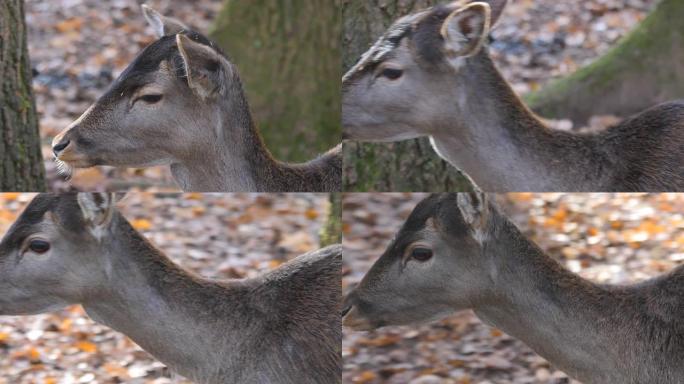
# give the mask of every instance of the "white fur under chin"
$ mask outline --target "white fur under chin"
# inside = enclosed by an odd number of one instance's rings
[[[65,180],[67,181],[71,179],[73,175],[73,167],[71,166],[67,163],[56,158],[54,160],[57,166],[58,174],[64,177]]]

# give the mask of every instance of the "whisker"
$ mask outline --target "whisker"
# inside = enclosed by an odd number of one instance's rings
[[[65,181],[70,181],[73,175],[73,168],[67,163],[56,158],[54,158],[54,160],[57,166],[58,174],[62,176],[63,177]]]

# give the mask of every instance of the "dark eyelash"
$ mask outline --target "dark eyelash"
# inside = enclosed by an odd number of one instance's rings
[[[395,80],[400,78],[403,74],[403,71],[398,69],[392,68],[386,68],[379,74],[382,76],[387,78],[391,80]]]
[[[162,98],[164,96],[155,94],[151,94],[149,95],[145,95],[138,98],[138,100],[141,100],[147,103],[154,103],[159,102]]]

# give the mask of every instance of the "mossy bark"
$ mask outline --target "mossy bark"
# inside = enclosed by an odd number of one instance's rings
[[[320,244],[322,248],[334,244],[342,243],[342,225],[341,221],[342,209],[342,193],[330,193],[329,198],[328,215],[324,226],[320,232]]]
[[[656,9],[613,49],[590,65],[565,78],[552,82],[541,90],[526,97],[532,109],[544,117],[555,118],[568,118],[580,124],[585,123],[591,116],[609,114],[621,116],[629,116],[659,103],[684,97],[684,15],[684,0],[664,0],[657,5]]]
[[[31,87],[31,69],[27,51],[26,30],[23,0],[3,0],[0,4],[0,72],[2,84],[0,90],[0,191],[44,191],[46,186],[35,105]]]
[[[426,139],[421,139],[389,144],[347,143],[344,147],[344,191],[452,191],[471,190],[471,186],[458,170],[449,165],[438,157]],[[422,9],[441,2],[436,0],[416,0],[412,1],[394,0],[342,0],[343,38],[343,65],[345,69],[351,67],[358,58],[385,30],[394,20],[415,10]]]
[[[340,116],[340,80],[341,76],[340,47],[341,20],[339,13],[339,0],[308,0],[304,1],[284,0],[266,0],[240,1],[226,0],[210,34],[238,66],[253,110],[267,146],[278,159],[289,161],[305,161],[331,148],[341,141]]]

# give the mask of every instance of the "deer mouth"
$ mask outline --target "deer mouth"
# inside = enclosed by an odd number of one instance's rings
[[[91,161],[84,156],[75,154],[71,151],[61,153],[53,159],[56,164],[58,173],[68,180],[73,176],[74,169],[81,168],[88,168],[94,166]]]
[[[343,310],[343,317],[342,324],[356,331],[370,331],[375,329],[378,327],[371,323],[369,319],[360,314],[357,306],[349,306]]]
[[[88,168],[93,166],[92,162],[85,156],[75,153],[71,149],[70,151],[66,151],[55,157],[55,161],[63,164],[67,165],[72,168]]]

